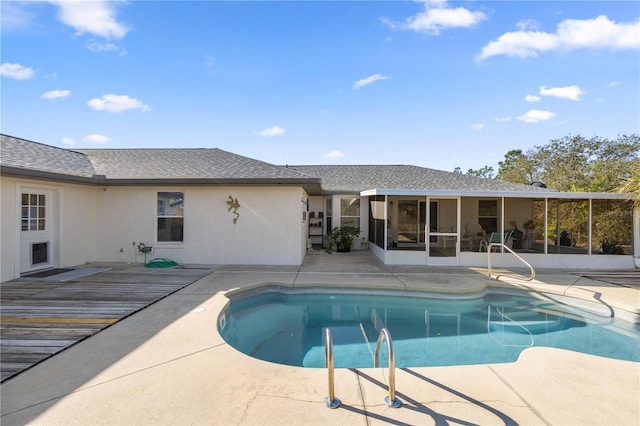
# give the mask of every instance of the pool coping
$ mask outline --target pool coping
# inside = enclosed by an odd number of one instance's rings
[[[536,348],[525,350],[516,363],[447,367],[427,367],[400,369],[396,372],[396,391],[403,404],[400,409],[388,408],[384,402],[388,373],[386,368],[336,369],[336,396],[342,400],[342,406],[335,410],[324,408],[324,399],[327,395],[327,374],[325,370],[283,366],[254,359],[239,353],[224,342],[215,327],[218,315],[228,302],[226,292],[272,282],[295,288],[323,285],[330,286],[341,281],[351,287],[437,288],[458,279],[470,286],[521,286],[507,281],[493,282],[482,277],[482,270],[431,270],[422,273],[408,268],[371,274],[341,270],[335,272],[307,271],[302,268],[269,268],[232,266],[215,268],[212,273],[168,297],[12,379],[2,385],[2,424],[334,424],[431,424],[447,422],[530,424],[636,424],[639,417],[640,371],[638,363],[614,360],[554,349]],[[538,281],[524,285],[531,290],[598,298],[607,304],[638,313],[638,290],[632,289],[620,290],[611,285],[582,278],[563,271],[547,271],[539,274]]]

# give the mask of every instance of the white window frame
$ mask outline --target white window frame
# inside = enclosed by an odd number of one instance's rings
[[[183,244],[184,242],[185,217],[184,213],[185,191],[181,190],[172,191],[170,190],[157,190],[155,193],[155,200],[156,204],[155,211],[155,241],[159,244]],[[159,240],[159,223],[160,219],[182,219],[182,239],[178,240]],[[158,208],[161,201],[160,194],[172,194],[174,193],[178,193],[182,194],[182,215],[171,214],[171,207],[165,210],[165,214],[161,214]]]
[[[356,228],[361,229],[362,201],[361,197],[357,196],[350,196],[348,197],[344,196],[339,198],[340,201],[338,207],[339,214],[340,220],[340,226],[343,226],[343,218],[356,219]],[[342,207],[343,201],[347,201],[357,199],[359,204],[358,207],[358,216],[344,215],[342,213]]]

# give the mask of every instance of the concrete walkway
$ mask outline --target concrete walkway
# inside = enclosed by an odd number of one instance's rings
[[[216,329],[218,315],[228,302],[225,292],[272,283],[292,287],[324,286],[457,292],[478,292],[490,286],[513,286],[589,299],[635,320],[640,313],[640,291],[563,271],[538,271],[537,280],[523,284],[508,277],[497,281],[487,280],[485,269],[386,267],[370,255],[308,255],[302,267],[214,266],[211,274],[2,384],[1,421],[3,425],[184,424],[285,424],[289,425],[470,424],[638,425],[640,417],[640,364],[547,348],[527,348],[516,363],[446,367],[403,368],[396,371],[397,396],[404,402],[400,409],[388,408],[386,404],[388,369],[336,369],[336,396],[342,400],[342,406],[334,411],[323,406],[327,391],[327,370],[286,366],[261,361],[239,353],[223,341]]]

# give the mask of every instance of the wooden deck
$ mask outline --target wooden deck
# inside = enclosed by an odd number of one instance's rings
[[[126,317],[198,280],[212,271],[205,269],[150,269],[140,265],[124,266],[66,282],[54,281],[55,277],[44,279],[20,279],[2,283],[0,289],[0,381],[4,381],[84,339],[93,335]]]

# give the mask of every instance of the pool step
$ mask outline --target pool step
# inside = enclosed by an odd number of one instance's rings
[[[493,321],[489,321],[489,329],[492,331],[501,331],[525,334],[538,334],[553,331],[557,331],[564,328],[562,319],[556,319],[554,320],[538,320],[524,321],[516,320],[512,322],[507,320]]]

